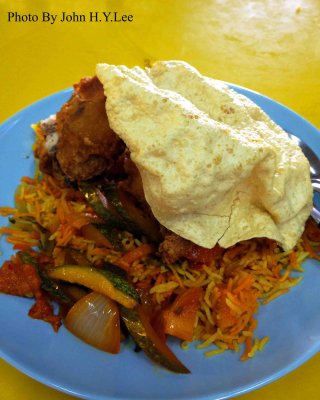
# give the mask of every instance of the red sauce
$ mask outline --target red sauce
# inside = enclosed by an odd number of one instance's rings
[[[42,320],[50,323],[55,331],[57,331],[61,325],[61,317],[54,315],[53,308],[47,295],[41,287],[41,281],[34,266],[27,264],[22,264],[17,256],[14,260],[6,261],[0,270],[0,292],[2,293],[19,296],[35,297],[35,303],[31,308],[28,315],[33,318]]]

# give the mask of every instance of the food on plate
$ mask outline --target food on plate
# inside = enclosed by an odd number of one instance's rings
[[[84,78],[74,86],[74,93],[58,112],[33,126],[36,136],[34,151],[38,167],[35,177],[23,177],[15,195],[15,207],[0,207],[1,214],[9,216],[10,226],[0,228],[17,252],[0,269],[0,292],[35,298],[35,303],[28,313],[31,317],[48,321],[56,332],[62,323],[73,333],[89,344],[111,353],[119,353],[121,343],[128,335],[154,361],[175,372],[186,373],[191,372],[172,352],[166,343],[168,335],[180,339],[182,348],[187,348],[192,341],[209,356],[229,350],[242,351],[241,360],[250,358],[266,344],[268,337],[254,338],[258,307],[285,293],[302,279],[292,275],[293,271],[302,272],[301,262],[308,257],[319,259],[320,231],[309,217],[312,204],[312,192],[308,163],[301,151],[287,136],[257,105],[220,82],[204,76],[185,62],[165,61],[146,68],[97,64],[96,76]],[[54,312],[53,303],[59,304],[59,313]]]
[[[310,213],[312,202],[312,189],[309,177],[309,165],[301,150],[288,137],[258,106],[221,83],[201,75],[185,62],[159,62],[146,71],[136,67],[132,69],[126,67],[98,64],[97,74],[104,87],[107,99],[106,108],[110,126],[124,141],[130,150],[131,158],[140,171],[146,199],[158,221],[171,231],[203,247],[212,248],[217,242],[223,247],[228,247],[240,241],[255,237],[267,237],[275,240],[287,250],[293,247],[302,233],[304,224]]]

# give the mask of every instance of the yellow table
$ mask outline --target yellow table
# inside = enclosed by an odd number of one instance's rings
[[[84,75],[93,75],[96,62],[133,65],[161,59],[182,59],[191,63],[203,73],[259,91],[290,107],[320,128],[320,9],[319,0],[248,1],[242,0],[116,0],[80,0],[76,2],[67,0],[0,0],[0,72],[1,80],[0,103],[0,118],[1,122],[23,107],[45,96],[70,86]],[[254,392],[241,396],[243,400],[285,399],[298,400],[307,398],[316,399],[320,397],[320,353],[305,364],[282,379]],[[68,399],[72,397],[58,392],[32,380],[0,360],[0,398],[4,400]],[[106,20],[103,12],[118,11],[117,18],[127,19],[118,22]],[[95,21],[96,11],[103,21]],[[52,15],[58,15],[54,22]]]

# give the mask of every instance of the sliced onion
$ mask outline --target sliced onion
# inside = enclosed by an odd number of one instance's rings
[[[119,311],[117,305],[114,301],[103,295],[96,292],[91,292],[76,302],[69,311],[65,319],[65,326],[75,335],[87,343],[101,350],[114,354],[120,352],[120,324]]]

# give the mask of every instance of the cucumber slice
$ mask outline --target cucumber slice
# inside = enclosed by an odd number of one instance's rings
[[[129,309],[135,307],[139,301],[139,295],[131,284],[123,277],[110,271],[90,267],[75,265],[67,265],[53,269],[48,272],[50,278],[54,279],[63,280],[72,283],[76,283],[87,287],[97,292],[107,296]]]
[[[129,332],[138,346],[145,352],[148,357],[157,363],[170,370],[177,373],[181,373],[185,374],[190,373],[190,370],[185,366],[180,361],[161,338],[157,334],[151,325],[141,305],[131,309],[121,306],[120,307],[120,314]]]

